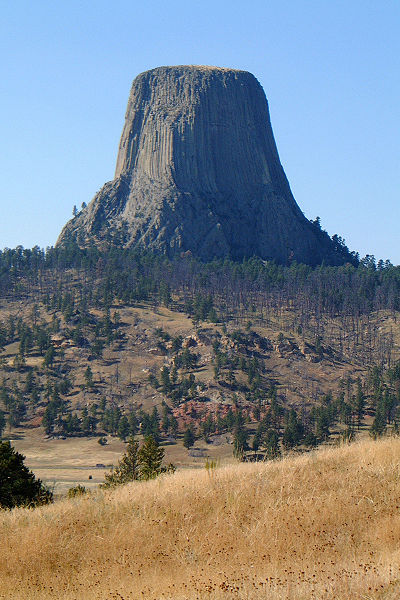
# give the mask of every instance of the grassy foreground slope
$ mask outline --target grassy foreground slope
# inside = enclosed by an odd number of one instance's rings
[[[338,448],[329,448],[271,463],[240,464],[209,471],[184,471],[153,481],[128,485],[115,491],[64,501],[32,511],[20,509],[0,513],[0,597],[26,600],[54,598],[65,599],[164,599],[178,600],[234,598],[250,600],[258,598],[289,599],[334,599],[393,600],[400,596],[400,439],[388,438],[377,442],[365,441]]]

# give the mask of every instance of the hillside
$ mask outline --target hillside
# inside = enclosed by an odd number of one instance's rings
[[[376,269],[369,261],[355,267],[315,269],[296,264],[286,268],[262,262],[198,264],[187,256],[172,263],[160,257],[113,250],[108,253],[74,248],[39,253],[38,249],[5,251],[0,257],[0,413],[5,419],[3,434],[26,456],[29,467],[60,494],[78,482],[92,489],[103,480],[104,472],[119,459],[128,435],[157,435],[168,459],[179,467],[203,466],[207,457],[222,464],[232,462],[234,453],[245,460],[268,458],[282,452],[302,451],[316,444],[333,444],[339,437],[364,437],[372,426],[376,435],[398,428],[400,323],[398,317],[399,269],[390,265]],[[190,426],[197,438],[191,449],[183,448],[184,434]]]
[[[398,500],[400,496],[399,462],[400,439],[391,438],[376,442],[367,441],[338,448],[318,450],[296,457],[267,463],[243,464],[202,471],[182,471],[157,480],[130,484],[111,493],[98,493],[77,499],[64,501],[32,511],[18,509],[0,514],[0,598],[43,600],[56,597],[65,600],[79,599],[130,598],[182,600],[233,598],[251,600],[261,598],[340,600],[394,600],[399,597],[399,548],[400,524]]]
[[[250,342],[248,348],[231,338],[230,332],[239,331],[231,326],[224,335],[221,325],[209,323],[194,327],[192,320],[181,312],[163,307],[155,308],[151,306],[131,307],[116,305],[111,310],[111,315],[118,311],[120,337],[104,349],[101,357],[93,357],[88,347],[76,345],[61,311],[38,309],[38,319],[51,324],[54,317],[60,320],[59,331],[50,337],[58,349],[52,370],[43,367],[44,357],[34,350],[26,353],[24,365],[15,367],[20,341],[5,345],[2,355],[3,365],[0,381],[12,394],[16,384],[25,400],[26,411],[20,421],[6,427],[4,434],[11,438],[15,447],[27,457],[27,463],[40,478],[52,485],[56,483],[55,493],[62,493],[78,482],[90,488],[101,482],[106,469],[94,466],[115,464],[124,448],[117,426],[107,433],[102,425],[100,404],[105,397],[109,406],[118,406],[122,415],[131,413],[133,409],[140,419],[141,410],[150,415],[155,406],[161,417],[165,399],[178,423],[178,432],[174,437],[163,431],[167,460],[179,466],[203,466],[207,456],[220,462],[232,461],[232,431],[210,431],[207,442],[201,434],[201,424],[210,415],[224,417],[230,408],[235,410],[235,401],[250,418],[248,429],[253,435],[258,422],[253,413],[259,403],[251,398],[248,374],[236,367],[233,371],[235,379],[232,385],[227,380],[228,370],[221,367],[221,377],[215,378],[213,341],[220,338],[222,346],[230,355],[247,360],[255,353],[262,368],[260,387],[268,393],[272,385],[283,405],[310,409],[318,396],[338,389],[340,382],[350,376],[367,375],[367,369],[329,355],[321,359],[312,345],[295,335],[286,336],[280,342],[278,325],[272,324],[268,327],[255,326],[243,334]],[[168,347],[177,336],[182,336],[184,346],[188,344],[192,353],[199,357],[196,366],[182,370],[182,378],[194,376],[197,386],[195,395],[188,391],[188,397],[178,403],[171,401],[159,386],[157,390],[149,383],[149,374],[159,378],[162,367],[172,368],[175,354]],[[42,422],[51,399],[46,400],[45,391],[49,381],[56,382],[58,369],[71,381],[71,388],[61,396],[65,402],[63,421],[71,414],[78,415],[82,422],[85,407],[97,406],[96,415],[97,426],[94,431],[69,431],[56,425],[49,432]],[[6,307],[0,309],[0,321],[7,322],[11,313],[30,319],[31,305],[19,302],[14,305],[8,302]],[[192,423],[200,434],[193,451],[182,447],[182,436],[186,426]],[[26,378],[30,372],[34,373],[36,385],[41,392],[35,404],[26,392]],[[85,373],[89,366],[93,375],[93,387],[86,386]],[[103,448],[97,442],[103,432],[109,442]],[[101,320],[102,312],[94,310],[89,313],[93,319]],[[165,343],[160,337],[159,331],[171,339]]]

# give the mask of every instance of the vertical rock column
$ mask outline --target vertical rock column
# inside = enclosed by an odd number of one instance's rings
[[[124,228],[124,237],[117,242],[129,246],[141,246],[171,255],[189,250],[203,260],[226,256],[236,259],[255,255],[285,263],[291,260],[313,264],[334,259],[332,244],[304,216],[295,201],[280,162],[271,127],[267,101],[262,88],[254,76],[246,71],[200,66],[158,67],[141,74],[134,80],[130,94],[118,154],[114,180],[104,186],[85,210],[67,224],[61,233],[58,245],[72,238],[82,245],[92,243],[101,244],[119,229]]]

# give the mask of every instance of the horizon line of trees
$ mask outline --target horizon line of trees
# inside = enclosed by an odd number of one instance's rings
[[[372,255],[338,266],[321,265],[314,267],[294,262],[289,265],[283,265],[253,257],[237,262],[226,258],[203,263],[190,254],[170,259],[164,255],[136,249],[112,247],[102,251],[94,246],[82,249],[72,243],[63,248],[25,249],[21,246],[0,251],[0,294],[8,296],[35,292],[39,297],[71,284],[71,277],[66,274],[71,269],[76,271],[86,295],[93,297],[93,282],[97,283],[97,297],[110,304],[115,297],[128,304],[146,300],[166,304],[170,303],[173,294],[180,293],[187,300],[199,293],[204,296],[211,295],[216,306],[224,300],[227,310],[241,304],[260,306],[268,304],[289,303],[304,304],[307,310],[333,316],[343,312],[358,315],[379,309],[400,310],[400,266],[395,266],[389,261],[376,261]]]

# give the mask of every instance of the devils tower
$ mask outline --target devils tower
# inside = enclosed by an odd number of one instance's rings
[[[63,245],[72,239],[82,246],[93,244],[101,246],[114,240],[121,245],[147,248],[172,256],[187,251],[204,260],[227,256],[233,259],[256,256],[286,264],[291,261],[315,264],[325,261],[332,264],[344,262],[327,235],[305,218],[293,197],[279,158],[271,126],[267,100],[260,84],[250,72],[231,69],[199,66],[158,67],[138,75],[132,83],[113,181],[105,184],[88,206],[65,225],[56,244]]]

